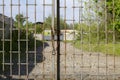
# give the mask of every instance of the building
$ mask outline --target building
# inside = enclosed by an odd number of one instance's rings
[[[65,41],[66,40],[72,40],[76,39],[75,36],[77,33],[77,31],[75,30],[61,30],[60,39],[61,40]],[[44,37],[44,40],[49,40],[47,41],[52,40],[51,34],[51,30],[44,30],[44,34],[34,34],[34,37],[38,40],[43,40]],[[57,35],[55,35],[54,38],[54,40],[57,40]]]
[[[75,30],[61,30],[61,34],[63,35],[63,40],[73,40],[77,38],[75,37],[77,33],[77,31]]]
[[[13,19],[9,17],[2,14],[0,14],[0,38],[2,38],[3,36],[3,30],[4,30],[4,38],[7,38],[9,36],[10,30],[10,26],[13,25],[14,21]],[[3,24],[4,24],[4,25],[3,26]],[[3,28],[4,28],[4,29],[3,29]]]

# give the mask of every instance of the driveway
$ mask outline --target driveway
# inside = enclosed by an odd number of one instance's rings
[[[61,56],[60,54],[61,60],[60,59],[61,69],[61,76],[62,80],[64,79],[71,80],[98,80],[96,79],[103,80],[120,80],[120,57],[116,57],[108,55],[106,55],[101,53],[85,52],[81,50],[77,49],[74,47],[73,47],[71,43],[67,43],[61,42]],[[36,65],[29,75],[31,76],[35,76],[39,79],[38,80],[43,78],[51,80],[49,79],[55,79],[56,75],[56,55],[52,55],[52,43],[48,41],[49,42],[47,42],[49,46],[48,46],[42,51],[45,58],[45,60],[41,63],[37,63]],[[39,49],[38,47],[38,52],[40,52]]]

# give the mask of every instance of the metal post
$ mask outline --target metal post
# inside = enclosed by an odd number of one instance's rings
[[[60,0],[57,0],[57,80],[60,80]]]

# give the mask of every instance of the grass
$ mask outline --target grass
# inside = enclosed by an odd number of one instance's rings
[[[90,44],[81,44],[80,41],[75,41],[73,45],[77,48],[84,50],[82,51],[95,52],[99,52],[110,55],[120,56],[120,43],[115,44],[111,43],[105,44],[104,43],[100,44],[94,44],[96,43]]]

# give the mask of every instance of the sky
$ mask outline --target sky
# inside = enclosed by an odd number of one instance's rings
[[[4,6],[0,6],[0,13],[4,14],[3,13],[3,10],[5,15],[11,17],[12,15],[12,18],[15,18],[16,14],[20,13],[19,12],[25,16],[26,16],[26,12],[28,12],[28,21],[33,22],[37,22],[37,21],[42,22],[46,19],[45,18],[51,15],[52,15],[52,8],[51,6],[47,6],[43,7],[43,3],[45,2],[45,4],[52,4],[52,0],[36,0],[36,5],[37,3],[36,9],[36,13],[35,10],[35,6],[33,5],[29,5],[27,11],[26,10],[27,6],[26,8],[26,2],[27,0],[20,0],[20,5],[21,5],[20,7],[20,11],[18,6],[13,6],[11,7],[10,5],[12,1],[12,4],[19,4],[19,2],[18,2],[19,0],[0,0],[0,5],[4,3],[2,2],[4,1],[5,6],[3,7]],[[67,5],[66,12],[66,19],[71,21],[68,21],[68,23],[72,23],[71,19],[72,20],[74,17],[75,21],[78,21],[79,20],[79,16],[81,12],[82,14],[82,9],[80,13],[79,14],[79,9],[77,8],[73,10],[72,5],[73,7],[73,0],[66,0],[66,7]],[[65,9],[61,8],[60,11],[60,16],[63,18],[65,18]],[[60,0],[60,6],[65,6],[65,0]],[[29,4],[35,4],[35,0],[28,0],[28,5]],[[75,0],[75,6],[80,6],[81,4],[82,3],[78,3],[78,0]],[[45,15],[44,12],[44,10],[45,11]],[[44,9],[42,8],[45,8],[45,10]],[[56,8],[55,9],[56,11]],[[36,20],[35,19],[36,17]]]

